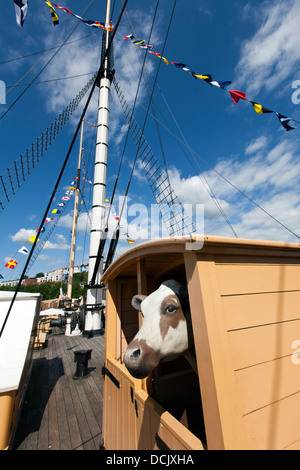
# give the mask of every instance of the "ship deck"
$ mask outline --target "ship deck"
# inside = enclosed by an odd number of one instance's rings
[[[81,336],[67,337],[62,329],[54,328],[47,336],[46,346],[34,352],[32,370],[22,409],[11,448],[15,450],[99,450],[102,436],[102,406],[103,384],[102,367],[104,363],[104,336],[85,338]],[[88,362],[90,375],[80,380],[72,380],[76,370],[76,364],[74,360],[74,351],[92,349],[91,358]]]

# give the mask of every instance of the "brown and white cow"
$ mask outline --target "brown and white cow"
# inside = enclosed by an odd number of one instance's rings
[[[148,296],[138,295],[134,296],[132,300],[133,307],[140,311],[143,316],[143,322],[140,329],[125,351],[124,358],[124,362],[131,375],[137,378],[146,378],[161,360],[171,360],[180,355],[185,355],[189,363],[191,356],[189,349],[193,345],[192,332],[187,289],[176,281],[169,280],[162,283],[160,287]]]

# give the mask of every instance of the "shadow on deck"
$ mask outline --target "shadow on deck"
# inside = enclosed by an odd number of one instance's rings
[[[42,349],[34,352],[32,370],[19,421],[11,448],[17,450],[99,450],[101,442],[103,382],[102,369],[104,361],[104,336],[87,339],[80,336],[70,337],[65,336],[59,328],[54,328],[52,334],[48,334],[46,346]],[[91,358],[88,363],[90,375],[80,380],[72,380],[76,369],[74,361],[74,351],[92,349]]]

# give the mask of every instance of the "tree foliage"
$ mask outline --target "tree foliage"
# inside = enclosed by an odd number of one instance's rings
[[[54,299],[59,297],[60,291],[61,286],[65,295],[67,291],[67,282],[44,282],[46,283],[33,284],[26,286],[20,286],[20,292],[40,293],[43,297],[43,300],[49,300]],[[77,298],[80,296],[86,296],[86,288],[84,287],[87,283],[87,272],[83,272],[79,273],[75,273],[73,277],[72,292],[72,297]],[[15,291],[15,287],[5,286],[1,286],[0,290],[11,291]]]

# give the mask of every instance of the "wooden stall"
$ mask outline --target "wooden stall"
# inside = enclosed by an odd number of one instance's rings
[[[102,279],[107,286],[105,369],[103,427],[104,447],[109,450],[128,449],[300,449],[300,244],[295,244],[236,239],[195,235],[188,237],[162,239],[141,244],[124,253],[109,267]],[[168,363],[161,363],[146,380],[132,378],[122,361],[127,345],[137,333],[142,320],[139,313],[130,305],[134,294],[149,294],[167,279],[175,279],[188,287],[198,375],[194,373],[183,357]]]

